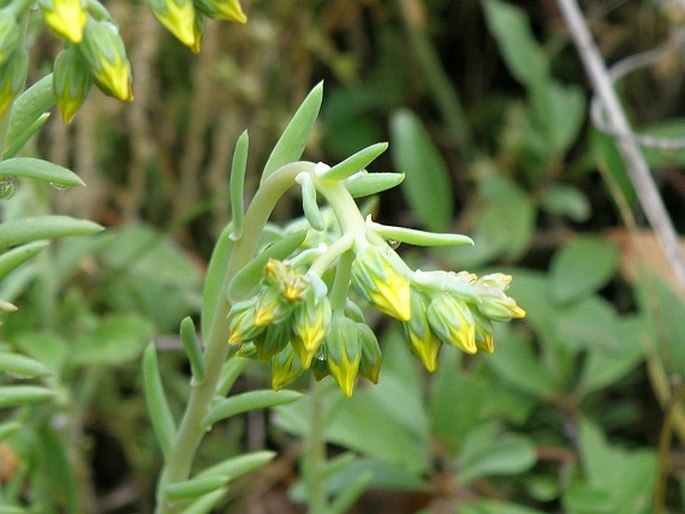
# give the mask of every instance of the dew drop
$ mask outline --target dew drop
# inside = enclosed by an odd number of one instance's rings
[[[400,246],[401,242],[396,240],[391,239],[387,239],[389,240],[386,240],[387,244],[393,249],[397,249]]]
[[[12,197],[16,190],[17,185],[17,181],[16,177],[11,176],[0,179],[0,200],[6,200]]]
[[[53,182],[49,182],[51,183],[48,185],[54,189],[59,191],[67,189],[67,186],[65,185]]]

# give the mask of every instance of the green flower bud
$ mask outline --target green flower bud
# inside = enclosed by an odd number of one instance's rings
[[[410,317],[410,285],[407,277],[406,266],[396,253],[390,249],[371,245],[359,251],[352,265],[352,282],[358,292],[376,308],[386,314],[402,321],[408,321]]]
[[[89,65],[90,70],[98,85],[104,92],[124,101],[129,101],[133,99],[132,90],[131,66],[122,40],[115,25],[106,21],[97,21],[89,18],[85,28],[83,42],[78,46]]]
[[[301,300],[308,287],[308,282],[302,274],[293,268],[291,264],[274,259],[269,259],[264,268],[264,282],[279,289],[280,293],[286,301],[293,302]]]
[[[309,368],[313,357],[325,337],[331,318],[331,309],[329,301],[326,295],[327,287],[317,275],[309,274],[308,278],[310,286],[304,299],[294,310],[293,319],[293,331],[296,337],[296,348],[304,367]]]
[[[475,284],[479,287],[480,297],[480,301],[477,305],[478,310],[487,318],[498,321],[507,321],[514,318],[521,318],[525,317],[525,311],[519,307],[514,299],[506,295],[505,292],[508,288],[511,281],[511,276],[499,273],[482,276]]]
[[[279,291],[272,287],[266,286],[262,286],[255,309],[254,324],[258,326],[266,326],[280,322],[286,319],[292,312],[294,306],[290,303],[284,301]]]
[[[247,23],[247,18],[237,0],[194,0],[195,5],[198,9],[211,18],[242,23]]]
[[[279,390],[296,379],[301,374],[303,370],[300,360],[292,346],[288,345],[286,348],[272,358],[271,363],[272,381],[271,385],[274,390]]]
[[[25,50],[18,46],[0,67],[0,117],[4,115],[11,107],[15,99],[22,90],[25,82],[28,69],[28,56]]]
[[[7,10],[0,10],[0,65],[4,64],[17,46],[20,35],[20,30],[17,22],[13,14]]]
[[[191,51],[195,53],[199,53],[201,49],[202,37],[204,32],[205,24],[205,15],[197,10],[195,16],[195,21],[193,27],[194,38],[194,42],[192,46],[190,46]]]
[[[76,48],[71,46],[59,54],[55,60],[53,68],[53,93],[62,118],[65,123],[70,123],[76,113],[87,97],[92,82],[92,78],[85,62]]]
[[[475,336],[476,346],[487,353],[491,355],[494,351],[493,327],[491,321],[478,312],[478,310],[472,311],[475,322]]]
[[[335,379],[344,395],[348,397],[352,396],[355,380],[359,370],[362,354],[360,334],[355,322],[345,317],[341,314],[333,316],[328,334],[324,342],[328,365],[331,374]]]
[[[147,0],[148,5],[159,22],[181,42],[192,49],[196,48],[197,42],[197,36],[194,4],[192,0]]]
[[[84,29],[89,19],[82,0],[39,0],[38,4],[43,14],[45,21],[57,34],[73,43],[78,44],[83,40],[84,34]]]
[[[367,325],[363,323],[357,323],[356,326],[359,332],[359,338],[361,346],[361,359],[359,367],[359,374],[374,383],[378,383],[381,365],[381,350],[376,337],[372,329]]]
[[[438,356],[442,343],[432,330],[427,315],[427,311],[430,301],[427,295],[413,288],[411,294],[411,317],[409,321],[401,324],[402,331],[412,351],[421,361],[429,372],[433,372],[437,369],[438,361]]]
[[[261,334],[264,330],[264,326],[257,326],[255,323],[255,317],[257,302],[257,298],[255,297],[245,301],[236,303],[231,309],[229,316],[229,335],[228,344],[234,345],[251,341]]]
[[[253,342],[256,349],[256,357],[262,361],[268,361],[275,355],[280,352],[291,343],[293,336],[290,323],[285,322],[268,326]]]
[[[426,314],[431,328],[444,343],[454,345],[466,353],[474,355],[477,351],[475,336],[475,323],[472,315],[467,305],[457,297],[447,293],[443,293],[433,299],[427,309]]]

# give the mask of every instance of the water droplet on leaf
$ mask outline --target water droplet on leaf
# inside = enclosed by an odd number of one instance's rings
[[[16,177],[11,176],[0,179],[0,200],[6,200],[12,197],[16,190],[17,185],[17,181]]]
[[[68,188],[67,186],[59,183],[51,182],[50,183],[50,187],[51,187],[56,190],[64,190]]]
[[[397,249],[400,245],[401,243],[402,242],[391,239],[386,240],[386,242],[392,249]]]

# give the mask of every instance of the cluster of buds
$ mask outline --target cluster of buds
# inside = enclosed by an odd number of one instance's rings
[[[263,268],[258,283],[247,298],[234,304],[229,314],[230,333],[229,344],[239,346],[238,354],[271,362],[272,386],[278,390],[309,369],[317,380],[331,374],[346,397],[352,395],[358,374],[376,383],[380,377],[381,349],[372,329],[366,322],[360,306],[368,305],[399,322],[407,345],[428,371],[436,371],[440,349],[445,345],[453,346],[468,354],[493,353],[493,322],[525,317],[525,313],[507,293],[511,276],[499,273],[479,277],[469,272],[424,271],[411,269],[389,243],[389,239],[417,244],[460,244],[471,240],[464,236],[426,233],[421,231],[381,225],[363,217],[346,189],[322,176],[320,171],[296,179],[302,185],[311,184],[330,202],[332,211],[315,215],[316,223],[310,223],[305,241],[283,260],[270,259]],[[303,222],[297,220],[294,225],[300,229]],[[311,203],[304,212],[313,212]]]
[[[91,0],[37,0],[45,23],[64,41],[64,49],[54,61],[53,91],[61,116],[68,124],[85,100],[93,83],[106,94],[123,101],[133,100],[131,65],[116,23],[104,6],[99,2]],[[176,37],[195,52],[199,52],[206,17],[245,23],[246,17],[237,0],[148,0],[149,7],[160,22]],[[32,3],[24,0],[11,0],[0,7],[0,116],[4,115],[24,86],[28,64],[26,52],[20,43],[21,35],[19,20],[27,15]]]

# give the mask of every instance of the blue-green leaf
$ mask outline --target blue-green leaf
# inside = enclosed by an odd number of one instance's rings
[[[103,227],[91,221],[76,219],[68,216],[52,215],[45,215],[12,220],[0,224],[0,249],[44,239],[72,236],[92,235],[101,231]]]

